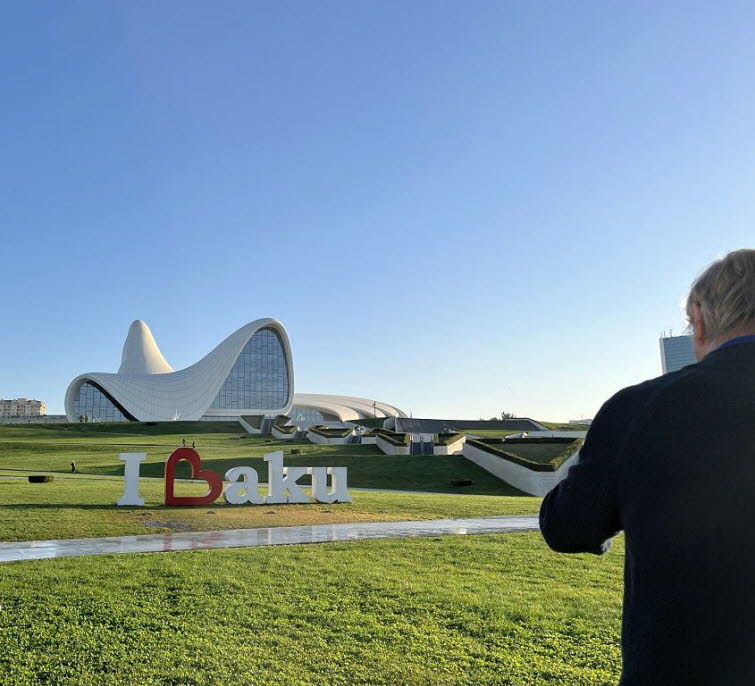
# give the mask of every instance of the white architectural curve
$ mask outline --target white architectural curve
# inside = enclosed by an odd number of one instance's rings
[[[310,394],[296,393],[291,411],[292,421],[296,424],[298,409],[314,410],[324,415],[324,420],[337,421],[354,421],[369,418],[407,417],[405,413],[397,407],[369,399],[348,396],[317,394]]]
[[[174,372],[161,353],[147,325],[139,320],[132,323],[123,350],[121,366],[118,373],[89,373],[78,376],[71,382],[66,393],[65,410],[70,421],[77,421],[74,403],[83,383],[90,381],[123,410],[127,418],[141,421],[198,420],[203,417],[236,419],[240,414],[259,414],[270,415],[285,414],[290,410],[294,396],[294,373],[289,339],[283,324],[276,319],[265,318],[246,324],[228,337],[196,364]],[[260,329],[272,329],[277,333],[283,348],[287,374],[287,403],[280,407],[239,409],[210,408],[246,344]]]
[[[122,351],[122,362],[117,374],[159,374],[170,373],[174,371],[162,355],[151,331],[145,322],[141,320],[135,320],[131,325]]]

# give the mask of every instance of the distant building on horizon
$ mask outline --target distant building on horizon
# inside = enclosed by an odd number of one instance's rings
[[[0,417],[5,418],[11,417],[18,418],[40,417],[46,415],[46,406],[44,402],[38,400],[23,398],[18,398],[14,399],[0,399]]]
[[[694,353],[691,335],[683,335],[681,336],[663,336],[659,339],[661,356],[662,370],[663,374],[675,371],[697,362]]]

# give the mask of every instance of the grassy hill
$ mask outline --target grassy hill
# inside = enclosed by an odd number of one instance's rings
[[[182,437],[188,446],[194,442],[205,466],[222,474],[233,466],[246,465],[254,467],[264,482],[267,478],[267,466],[262,457],[266,453],[282,449],[287,464],[311,466],[344,466],[349,468],[349,484],[354,487],[504,495],[521,495],[518,491],[460,456],[427,456],[423,457],[387,456],[374,446],[366,445],[333,446],[256,437],[246,434],[237,423],[189,422],[155,424],[93,424],[0,426],[0,470],[7,469],[65,473],[70,471],[70,463],[75,460],[78,472],[107,475],[123,475],[123,463],[117,459],[120,452],[146,452],[148,457],[140,472],[146,477],[162,477],[165,461],[171,452],[181,445]],[[176,474],[180,477],[189,477],[188,464],[180,463]],[[461,489],[451,483],[458,480],[471,480],[472,484]],[[300,451],[300,455],[291,455],[292,448]]]
[[[622,587],[623,540],[607,556],[560,556],[548,551],[537,533],[526,533],[359,542],[267,548],[36,560],[0,564],[0,631],[5,649],[0,657],[0,684],[56,684],[122,686],[166,684],[276,683],[282,686],[433,686],[569,684],[596,686],[617,682],[620,670],[619,637]],[[0,426],[0,540],[24,540],[355,521],[484,516],[536,512],[540,499],[507,494],[506,487],[459,458],[389,458],[370,447],[298,445],[246,436],[235,425],[178,423],[153,427],[144,425]],[[428,487],[429,493],[353,491],[354,503],[343,505],[228,506],[221,503],[195,508],[169,508],[162,505],[162,478],[143,478],[141,488],[145,508],[114,508],[122,489],[120,451],[148,452],[145,472],[161,476],[162,462],[183,438],[197,443],[204,465],[219,471],[233,464],[260,464],[262,453],[283,448],[287,463],[350,465],[350,482],[404,488]],[[454,493],[447,480],[471,473],[477,494]],[[30,471],[57,472],[51,484],[29,484],[25,477]],[[204,490],[197,482],[181,482],[177,487],[182,495]],[[72,458],[88,474],[65,474]]]

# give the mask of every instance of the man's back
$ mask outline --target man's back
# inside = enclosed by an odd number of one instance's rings
[[[755,342],[724,346],[696,365],[622,391],[604,406],[590,430],[579,463],[567,479],[547,496],[540,514],[544,538],[554,549],[566,552],[601,552],[603,541],[622,528],[626,535],[626,570],[623,631],[624,685],[680,684],[755,684],[755,463]]]

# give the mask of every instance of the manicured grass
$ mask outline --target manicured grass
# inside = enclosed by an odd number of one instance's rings
[[[0,579],[0,641],[0,683],[24,686],[35,684],[99,685],[190,684],[274,684],[290,686],[532,686],[541,684],[591,686],[616,683],[619,673],[618,633],[620,620],[622,544],[605,557],[561,556],[547,552],[537,534],[503,534],[255,549],[58,559],[3,564]]]
[[[155,426],[133,424],[0,427],[0,541],[126,535],[177,531],[346,522],[486,516],[537,512],[540,500],[526,496],[466,460],[455,456],[424,457],[386,456],[373,446],[331,446],[249,437],[241,431],[227,432],[230,427],[213,423],[168,423]],[[196,442],[203,466],[223,475],[231,466],[253,465],[263,482],[267,480],[267,465],[262,456],[274,450],[284,450],[286,465],[347,466],[350,488],[398,489],[407,493],[352,492],[354,503],[333,505],[227,506],[221,499],[207,508],[169,508],[164,506],[164,461],[183,439]],[[119,452],[146,452],[149,458],[141,467],[141,492],[146,501],[146,508],[119,508],[115,505],[123,490],[123,463],[117,459]],[[177,495],[201,495],[207,491],[204,482],[177,483]],[[29,484],[26,479],[6,477],[33,473],[52,474],[57,478],[50,484]],[[177,468],[178,477],[189,477],[189,465],[183,461]],[[456,479],[469,479],[473,484],[463,487],[452,485]],[[75,459],[80,474],[69,474],[69,463]],[[293,447],[300,449],[301,455],[290,455]]]
[[[143,685],[275,684],[285,686],[532,686],[541,684],[591,686],[615,683],[619,674],[619,635],[623,541],[608,556],[559,556],[547,550],[538,533],[375,541],[286,547],[55,559],[0,564],[0,684]],[[537,512],[540,499],[516,495],[503,484],[462,458],[387,457],[370,447],[302,445],[244,437],[233,426],[165,426],[0,427],[0,533],[0,540],[31,540],[335,522],[486,516]],[[348,465],[350,484],[410,489],[405,492],[352,491],[352,505],[227,506],[221,502],[200,509],[163,507],[163,479],[142,478],[146,508],[118,508],[113,505],[123,490],[118,452],[148,452],[143,474],[162,475],[163,462],[183,437],[196,441],[205,466],[221,472],[233,465],[253,464],[264,480],[263,453],[284,449],[287,464]],[[55,473],[54,483],[33,484],[9,474]],[[450,480],[471,473],[474,483],[470,493],[450,487]],[[205,492],[203,483],[177,482],[178,495]],[[64,474],[72,458],[87,475]],[[302,449],[302,456],[290,456],[292,446]]]
[[[91,424],[0,426],[0,469],[26,469],[31,471],[70,472],[70,462],[75,461],[80,472],[98,474],[122,475],[124,464],[117,459],[120,452],[146,452],[149,458],[142,466],[143,476],[162,476],[166,458],[185,438],[188,446],[195,442],[204,466],[221,473],[234,466],[248,465],[257,469],[261,480],[267,480],[267,465],[262,458],[266,452],[284,450],[286,464],[310,466],[344,466],[349,468],[349,484],[356,487],[506,495],[521,495],[518,491],[462,457],[456,456],[414,457],[385,455],[373,445],[343,445],[335,446],[253,437],[242,431],[240,426],[209,422],[175,422],[151,426],[140,424]],[[188,464],[179,462],[178,476],[188,476]],[[472,484],[460,489],[451,482],[468,479]],[[291,456],[292,448],[300,449],[301,455]]]
[[[489,438],[503,438],[510,435],[523,433],[521,430],[488,430],[468,429],[464,429],[460,432],[469,436],[473,436]]]
[[[585,431],[590,427],[583,425],[573,424],[566,422],[539,422],[549,429],[555,431]]]
[[[551,463],[557,457],[566,454],[573,454],[579,446],[579,444],[549,443],[534,443],[530,444],[518,443],[504,443],[495,446],[496,447],[523,458],[530,462],[545,464]]]
[[[31,484],[24,478],[4,478],[0,475],[0,541],[50,539],[161,533],[170,531],[228,529],[307,524],[491,516],[537,512],[540,500],[531,496],[510,497],[424,493],[389,493],[352,491],[353,502],[349,504],[266,505],[228,506],[220,499],[210,506],[191,508],[163,506],[163,479],[142,479],[140,491],[146,502],[145,508],[119,508],[115,505],[123,490],[122,478],[57,477],[53,483]],[[183,482],[176,485],[176,495],[202,495],[208,489],[201,483]]]

